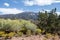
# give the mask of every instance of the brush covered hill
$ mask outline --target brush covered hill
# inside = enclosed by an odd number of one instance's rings
[[[0,18],[9,19],[9,18],[12,19],[27,19],[25,20],[31,19],[36,20],[37,18],[38,13],[32,12],[21,12],[23,13],[13,14],[8,14],[0,15]]]

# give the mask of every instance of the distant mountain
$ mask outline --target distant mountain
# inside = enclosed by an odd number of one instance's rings
[[[22,13],[14,14],[10,14],[0,15],[0,18],[9,19],[7,18],[14,19],[27,19],[25,20],[31,19],[36,20],[38,17],[37,18],[38,14],[39,13],[31,12],[24,12]]]

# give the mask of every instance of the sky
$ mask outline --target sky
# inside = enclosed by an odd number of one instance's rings
[[[57,8],[57,13],[60,14],[60,0],[0,0],[0,14],[15,14],[24,12],[28,11],[29,12],[38,12],[43,10],[43,9],[48,11],[49,10],[54,9],[52,8]]]

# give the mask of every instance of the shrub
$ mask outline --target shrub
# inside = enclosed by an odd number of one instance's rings
[[[34,32],[36,31],[37,27],[36,25],[29,21],[23,20],[17,20],[5,19],[0,19],[0,31],[4,31],[8,33],[7,37],[8,35],[10,37],[14,36],[14,32],[16,32],[17,33],[18,31],[18,35],[20,35],[24,34],[29,33],[30,36],[31,31]],[[1,33],[0,35],[3,35],[1,34],[5,35],[5,33]],[[27,32],[26,33],[26,31],[27,31]],[[10,32],[10,33],[9,34],[9,32]]]
[[[4,31],[0,31],[0,36],[1,36],[6,33]]]
[[[1,36],[6,38],[7,36],[7,34],[1,34],[3,35]]]
[[[54,36],[50,33],[46,33],[46,38],[50,38]]]
[[[23,32],[17,32],[18,35],[21,36],[23,35]]]
[[[9,32],[7,36],[9,37],[13,37],[15,34],[15,32],[10,32],[10,34]]]
[[[26,35],[29,36],[31,35],[31,30],[27,30]]]
[[[43,34],[44,32],[45,34],[45,30],[41,30]]]
[[[33,31],[34,32],[37,28],[38,27],[34,24],[28,21],[25,25],[25,27],[29,30]]]
[[[5,37],[5,39],[7,35],[4,31],[0,31],[0,35],[1,37]]]
[[[35,30],[37,27],[37,26],[29,21],[23,20],[13,20],[7,19],[9,20],[5,19],[7,20],[3,19],[0,19],[0,30],[3,31],[10,31],[19,32],[22,28],[23,27],[30,30],[35,31]]]
[[[36,29],[36,33],[39,34],[41,34],[42,30],[41,32],[41,29]]]

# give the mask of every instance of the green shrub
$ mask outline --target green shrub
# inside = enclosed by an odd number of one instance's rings
[[[46,33],[46,37],[49,38],[53,37],[54,36],[50,33]]]
[[[32,34],[31,31],[32,30],[27,30],[26,35],[29,36]]]
[[[4,31],[0,31],[0,35],[1,37],[5,37],[5,39],[7,35]]]
[[[41,34],[42,30],[41,32],[41,29],[36,29],[36,33],[39,34]]]
[[[23,35],[23,32],[17,32],[18,35],[21,36]]]
[[[15,34],[15,32],[10,32],[10,34],[9,32],[7,36],[9,37],[13,37]]]
[[[15,20],[5,19],[7,20],[3,19],[0,19],[0,30],[3,31],[8,31],[19,32],[24,26],[25,29],[23,30],[28,29],[34,31],[36,31],[34,30],[38,27],[37,26],[29,21],[23,20]]]
[[[4,31],[0,31],[0,36],[1,36],[6,33]]]
[[[36,25],[29,21],[23,20],[17,20],[5,19],[0,19],[0,31],[4,31],[8,33],[7,36],[12,37],[16,34],[13,32],[16,32],[19,36],[22,36],[24,34],[31,35],[31,31],[34,32],[36,31],[37,27]],[[5,33],[1,32],[0,35],[0,36],[6,36]],[[10,32],[10,33],[9,34],[9,32]],[[17,32],[18,32],[19,33],[17,33]],[[3,34],[4,35],[2,35],[2,34]]]
[[[6,38],[7,36],[7,34],[1,34],[3,35],[1,36]]]
[[[28,30],[30,30],[34,32],[37,28],[37,26],[29,21],[28,21],[25,26]]]

